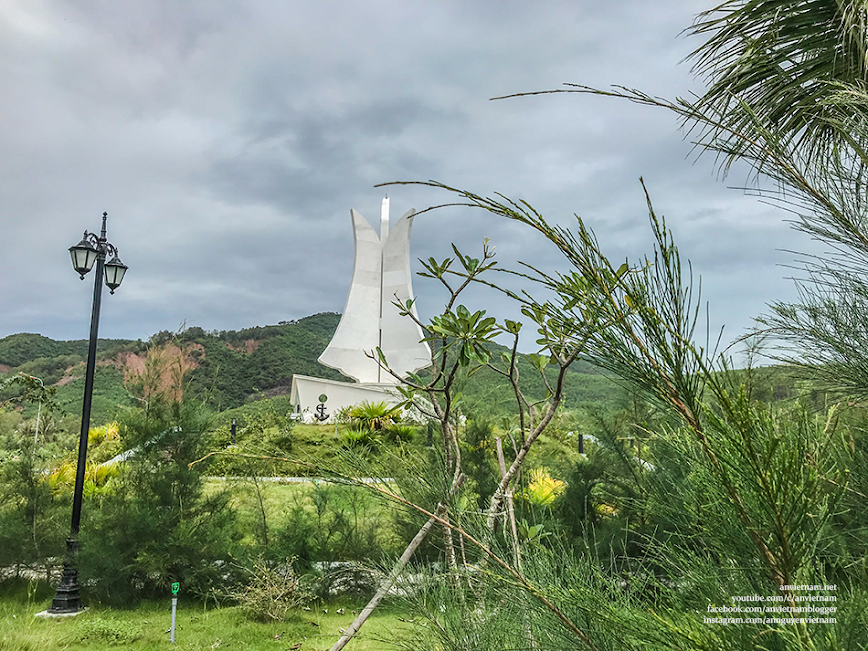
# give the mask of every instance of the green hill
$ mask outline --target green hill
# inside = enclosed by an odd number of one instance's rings
[[[326,346],[340,319],[340,314],[324,313],[272,326],[259,326],[237,331],[206,331],[200,328],[190,328],[179,333],[164,331],[154,335],[149,343],[155,345],[178,341],[193,345],[196,364],[189,377],[189,391],[218,411],[238,406],[262,395],[281,395],[289,392],[292,374],[305,374],[338,380],[345,379],[337,371],[322,366],[316,360]],[[82,401],[87,340],[57,341],[38,334],[22,333],[0,339],[0,378],[21,372],[38,377],[47,385],[57,385],[57,402],[64,413],[78,414]],[[119,408],[132,403],[132,399],[124,388],[124,371],[130,355],[145,356],[149,344],[141,341],[100,339],[98,343],[97,368],[94,391],[93,418],[96,424],[113,419]],[[0,401],[14,397],[15,390],[11,389],[0,395]]]
[[[340,314],[321,313],[298,320],[234,331],[208,331],[195,327],[176,333],[164,331],[154,335],[149,343],[130,340],[99,340],[92,422],[99,424],[113,419],[119,410],[135,401],[124,387],[124,375],[131,360],[141,362],[149,346],[179,341],[191,346],[195,364],[189,376],[188,394],[203,400],[216,411],[236,408],[250,401],[289,394],[293,373],[346,381],[340,373],[316,362],[339,323]],[[6,371],[0,378],[22,372],[41,378],[46,385],[57,385],[57,402],[64,414],[79,415],[83,392],[86,340],[56,341],[37,334],[21,333],[0,339],[0,363]],[[502,377],[487,369],[459,382],[464,413],[497,417],[514,413],[513,391]],[[585,362],[577,362],[566,378],[564,406],[568,408],[586,404],[614,407],[626,402],[625,392],[597,368]],[[781,399],[795,395],[794,382],[781,367],[761,371],[763,399]],[[519,366],[522,389],[528,397],[539,399],[545,395],[545,387],[540,377],[525,360]],[[7,390],[0,400],[14,398],[14,390]]]
[[[198,360],[198,367],[191,372],[191,391],[205,398],[217,410],[237,407],[257,394],[278,395],[290,392],[292,374],[310,375],[335,380],[346,380],[340,373],[317,362],[318,357],[326,347],[340,319],[340,314],[324,313],[275,326],[257,327],[236,331],[206,333],[198,329],[186,330],[180,339],[202,346],[203,351]]]
[[[27,363],[43,359],[47,360],[62,357],[73,357],[82,359],[86,357],[88,349],[88,340],[57,341],[35,333],[20,333],[8,336],[0,340],[0,365],[12,367],[18,367]],[[98,348],[103,354],[110,353],[129,348],[132,344],[139,343],[131,340],[111,339],[98,339]]]

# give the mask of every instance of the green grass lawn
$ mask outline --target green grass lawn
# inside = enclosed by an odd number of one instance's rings
[[[93,605],[85,612],[75,617],[52,619],[37,618],[35,614],[49,607],[53,591],[47,585],[7,581],[0,584],[0,651],[42,651],[55,649],[96,650],[126,648],[142,650],[151,649],[203,650],[208,649],[266,650],[273,651],[289,649],[300,643],[299,651],[327,651],[340,637],[339,628],[345,628],[355,619],[352,610],[358,611],[363,605],[362,601],[343,600],[325,605],[311,604],[311,611],[302,611],[283,622],[261,623],[251,621],[236,607],[216,607],[180,597],[178,605],[175,646],[171,645],[167,631],[171,618],[171,604],[169,596],[163,602],[147,602],[127,611]],[[382,606],[374,614],[356,638],[347,647],[349,651],[389,650],[406,635],[408,624],[401,621],[403,614]],[[345,614],[337,614],[336,609],[345,608]]]
[[[210,450],[213,454],[199,470],[208,475],[241,477],[256,473],[260,476],[321,476],[324,469],[343,468],[348,445],[347,436],[349,426],[345,424],[332,425],[294,424],[291,434],[281,432],[277,426],[239,428],[237,435],[237,447],[230,446],[229,415],[239,414],[242,410],[233,410],[217,416]],[[424,451],[425,436],[424,429],[416,432],[416,441],[401,448],[384,434],[377,434],[378,444],[371,450],[355,447],[354,454],[371,461],[374,466],[386,456],[399,455],[407,457]]]

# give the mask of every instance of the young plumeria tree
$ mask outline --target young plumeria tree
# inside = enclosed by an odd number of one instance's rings
[[[508,467],[503,466],[502,476],[488,509],[489,543],[505,508],[509,515],[514,559],[520,558],[518,533],[511,502],[514,484],[530,449],[552,420],[562,401],[565,375],[581,352],[582,332],[594,327],[593,319],[568,326],[548,320],[545,311],[526,305],[523,313],[537,326],[539,353],[527,355],[518,352],[522,324],[509,319],[500,324],[483,310],[472,311],[458,302],[461,295],[472,283],[483,283],[522,301],[517,294],[485,279],[483,275],[495,269],[494,253],[486,240],[481,259],[465,255],[453,244],[454,256],[441,261],[431,258],[423,262],[422,276],[436,280],[446,288],[448,296],[443,312],[425,324],[413,313],[413,300],[397,304],[403,317],[412,319],[429,334],[427,341],[432,344],[430,376],[414,374],[403,379],[392,370],[383,351],[378,349],[372,355],[385,370],[402,381],[399,387],[407,406],[438,422],[442,433],[447,487],[429,513],[428,519],[411,542],[368,605],[331,650],[336,651],[343,648],[361,627],[388,591],[434,525],[441,524],[447,565],[454,574],[459,568],[452,517],[460,514],[460,492],[467,479],[462,467],[456,407],[458,381],[486,368],[506,379],[511,386],[520,425],[521,444]],[[518,360],[525,358],[539,374],[546,389],[544,396],[533,399],[525,395],[521,385]],[[492,345],[499,334],[509,337],[509,352],[493,357]],[[465,541],[459,536],[461,564],[466,567]]]

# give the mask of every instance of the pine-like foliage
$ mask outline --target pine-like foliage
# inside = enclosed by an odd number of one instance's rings
[[[155,397],[144,409],[130,410],[121,421],[121,436],[132,450],[119,475],[101,491],[90,496],[84,505],[80,557],[81,573],[92,589],[89,594],[113,603],[126,603],[167,591],[170,584],[179,580],[190,593],[207,594],[211,587],[225,582],[233,545],[240,535],[235,526],[235,515],[229,507],[229,495],[224,492],[204,494],[199,466],[190,467],[190,463],[202,456],[210,420],[200,406],[190,402],[167,402]]]

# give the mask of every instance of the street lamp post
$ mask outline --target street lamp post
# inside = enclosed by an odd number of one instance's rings
[[[81,611],[77,564],[78,540],[86,460],[95,367],[102,284],[103,278],[112,293],[120,285],[127,268],[120,260],[117,249],[106,238],[106,225],[107,213],[103,212],[100,237],[85,231],[82,241],[69,249],[74,269],[83,278],[96,265],[88,355],[87,359],[83,405],[70,534],[67,540],[67,552],[60,584],[48,612],[52,614],[71,614]],[[106,263],[106,255],[112,255],[111,259]]]

